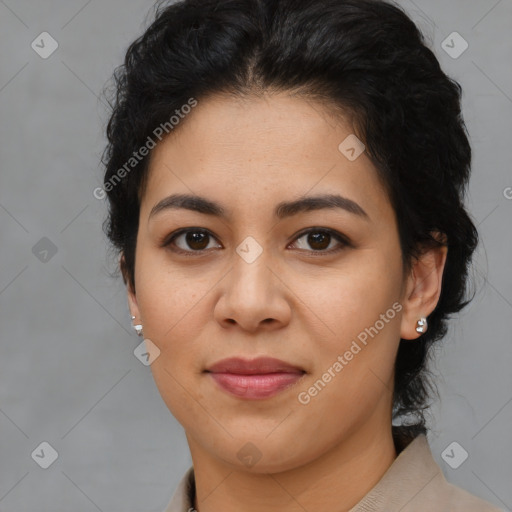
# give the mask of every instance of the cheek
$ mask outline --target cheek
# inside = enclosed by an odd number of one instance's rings
[[[189,396],[187,392],[197,395],[195,380],[203,369],[207,361],[211,360],[209,349],[212,345],[205,337],[203,331],[210,321],[212,313],[208,298],[215,281],[211,282],[203,278],[197,278],[197,272],[185,272],[156,265],[148,259],[141,258],[139,275],[140,283],[137,287],[137,299],[144,326],[144,337],[150,339],[160,350],[159,357],[150,365],[157,386],[164,400],[174,412],[183,396]]]
[[[322,284],[322,293],[307,291],[307,285],[299,292],[307,295],[304,301],[322,320],[309,325],[314,329],[307,334],[314,343],[314,370],[309,383],[314,388],[300,388],[305,392],[304,401],[310,400],[309,410],[321,412],[323,408],[329,409],[334,402],[340,415],[335,422],[344,421],[343,415],[350,411],[355,414],[366,414],[392,386],[395,357],[400,337],[401,304],[399,304],[401,279],[401,270],[398,265],[390,263],[395,257],[384,258],[381,252],[368,251],[355,258],[354,263],[335,276],[331,274],[328,282]]]
[[[311,311],[310,317],[312,322],[310,326],[317,330],[329,351],[342,349],[361,333],[370,328],[377,322],[377,329],[388,332],[392,330],[396,333],[399,329],[397,320],[400,307],[401,270],[394,255],[383,254],[382,250],[371,249],[364,251],[359,251],[337,271],[331,269],[323,276],[319,274],[313,283],[311,279],[297,279],[294,283],[294,292]]]
[[[192,418],[200,418],[205,412],[198,406],[197,411],[190,403],[200,403],[203,399],[197,385],[197,380],[207,361],[211,359],[208,349],[210,345],[204,337],[204,326],[208,324],[211,307],[207,302],[207,294],[213,284],[182,275],[178,272],[158,272],[154,271],[144,276],[141,271],[141,286],[137,293],[141,315],[144,320],[144,337],[150,339],[160,349],[160,354],[151,365],[151,370],[155,383],[162,398],[171,412],[181,424],[188,425]]]
[[[206,297],[213,284],[206,279],[198,278],[199,269],[186,271],[169,265],[162,261],[162,257],[154,258],[140,258],[140,265],[138,276],[140,282],[137,286],[137,299],[142,318],[147,326],[144,332],[152,335],[156,343],[165,347],[168,340],[181,339],[181,330],[186,329],[187,337],[194,339],[194,329],[199,328],[204,322],[202,307]]]
[[[338,432],[346,432],[365,423],[386,399],[391,404],[392,396],[394,364],[399,341],[400,323],[400,305],[397,300],[396,284],[386,278],[380,283],[375,282],[380,273],[367,273],[340,279],[339,283],[332,282],[329,291],[321,300],[320,316],[329,326],[328,331],[322,324],[316,332],[307,333],[314,342],[314,369],[306,384],[296,391],[300,405],[297,412],[308,418],[323,418],[324,425],[312,425],[308,420],[303,427],[313,436],[315,428],[323,432],[326,439]],[[328,335],[319,336],[320,330]]]

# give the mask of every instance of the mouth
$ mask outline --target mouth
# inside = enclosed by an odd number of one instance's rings
[[[209,367],[206,371],[213,373],[227,373],[245,375],[257,375],[275,373],[304,373],[305,371],[300,367],[275,358],[267,357],[260,357],[255,359],[249,360],[238,357],[233,357],[218,361]]]
[[[233,396],[253,400],[270,398],[290,387],[300,380],[306,373],[304,369],[281,360],[267,357],[261,357],[253,360],[247,360],[240,358],[231,358],[222,360],[214,364],[205,370],[222,390]]]

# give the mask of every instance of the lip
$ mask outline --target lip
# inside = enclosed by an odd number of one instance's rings
[[[206,371],[213,373],[227,373],[245,375],[251,375],[277,373],[304,373],[303,369],[297,366],[293,365],[281,360],[269,357],[260,357],[250,360],[245,359],[238,357],[234,357],[221,360],[209,367]]]
[[[303,377],[306,372],[301,368],[278,359],[267,357],[261,357],[250,360],[236,357],[222,360],[209,367],[206,371],[219,386],[224,391],[236,397],[254,400],[270,398],[290,387]]]

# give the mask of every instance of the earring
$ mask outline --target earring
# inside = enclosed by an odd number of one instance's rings
[[[419,333],[424,333],[427,329],[428,325],[427,324],[427,320],[425,317],[421,317],[417,322],[416,331]]]
[[[137,324],[132,326],[136,331],[138,336],[143,336],[143,330],[142,332],[143,327],[142,324]],[[135,316],[131,316],[131,319],[134,320],[135,318]]]

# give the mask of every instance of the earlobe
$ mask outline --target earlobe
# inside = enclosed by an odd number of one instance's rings
[[[409,276],[405,295],[403,299],[403,311],[401,327],[401,338],[409,340],[416,339],[426,332],[428,328],[427,318],[436,308],[442,289],[442,280],[447,257],[447,245],[428,248],[414,262]]]

